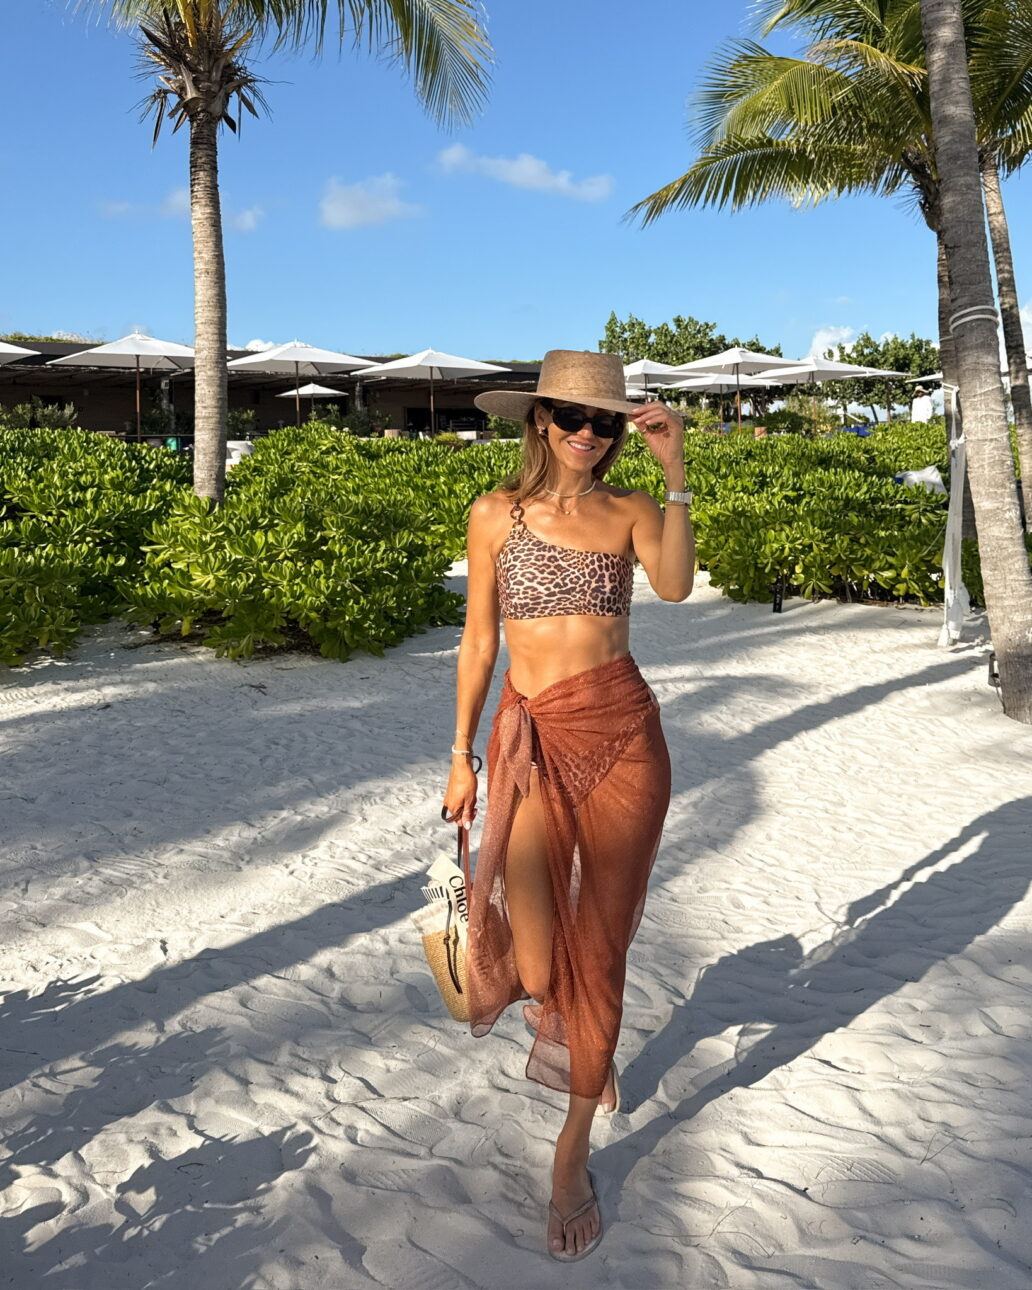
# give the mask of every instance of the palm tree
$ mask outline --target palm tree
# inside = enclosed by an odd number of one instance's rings
[[[948,258],[958,370],[964,405],[972,490],[978,515],[986,600],[1006,714],[1032,725],[1032,574],[1017,517],[1009,453],[1000,449],[1007,440],[1006,405],[998,368],[998,341],[980,176],[979,144],[969,74],[961,0],[919,0],[926,48],[930,105],[940,179],[941,221]]]
[[[937,239],[941,361],[947,384],[957,384],[949,319],[950,293],[941,228],[940,198],[917,0],[885,0],[877,6],[858,0],[769,0],[759,7],[768,14],[767,32],[781,25],[802,23],[813,40],[805,58],[781,57],[750,41],[732,42],[719,53],[700,92],[698,111],[700,157],[686,173],[632,208],[646,223],[672,208],[704,204],[738,208],[781,197],[803,206],[863,190],[883,195],[909,194]],[[977,36],[974,55],[987,199],[994,214],[994,237],[1026,504],[1026,512],[1032,525],[1032,404],[1009,241],[996,174],[1018,168],[1032,149],[1032,21],[1017,0],[968,0],[968,19]]]
[[[145,103],[155,116],[155,138],[167,118],[175,130],[188,125],[191,216],[195,275],[195,492],[218,504],[224,491],[227,393],[227,311],[224,256],[218,178],[218,136],[221,125],[236,130],[244,110],[255,116],[264,105],[257,78],[248,65],[266,40],[287,48],[323,47],[330,10],[337,9],[334,37],[390,54],[411,76],[418,96],[433,117],[446,124],[469,121],[485,97],[491,49],[471,0],[78,0],[113,18],[118,25],[136,29],[146,67],[158,74],[158,85]]]

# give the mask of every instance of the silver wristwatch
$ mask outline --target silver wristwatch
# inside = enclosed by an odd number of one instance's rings
[[[667,490],[665,497],[667,503],[676,503],[688,506],[692,505],[693,495],[691,491],[677,491]]]

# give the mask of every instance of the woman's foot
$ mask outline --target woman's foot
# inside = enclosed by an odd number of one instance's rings
[[[609,1115],[619,1109],[619,1101],[616,1090],[615,1078],[616,1074],[615,1065],[611,1064],[606,1083],[600,1098],[597,1110],[599,1114]]]
[[[597,1235],[600,1229],[600,1217],[597,1202],[587,1207],[584,1213],[567,1223],[564,1241],[563,1224],[558,1215],[567,1216],[574,1214],[592,1199],[593,1191],[586,1166],[587,1150],[566,1150],[560,1136],[553,1168],[553,1184],[547,1238],[550,1253],[569,1256],[579,1254]]]

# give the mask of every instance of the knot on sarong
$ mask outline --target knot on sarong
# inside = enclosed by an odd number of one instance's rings
[[[530,778],[534,744],[534,722],[527,705],[527,699],[521,695],[515,695],[515,700],[501,710],[498,716],[498,734],[500,754],[508,764],[515,783],[524,799],[530,793]]]
[[[550,780],[572,806],[577,806],[597,787],[657,706],[656,700],[629,655],[551,684],[532,698],[522,695],[512,684],[507,672],[497,716],[498,752],[523,798],[530,794],[531,762],[537,760],[544,778]]]

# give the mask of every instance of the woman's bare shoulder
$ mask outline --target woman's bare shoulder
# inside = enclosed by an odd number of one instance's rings
[[[481,525],[492,526],[502,521],[503,517],[508,517],[513,505],[513,498],[501,489],[479,496],[473,503],[470,513],[471,521]]]
[[[606,493],[616,502],[620,509],[630,516],[636,516],[640,513],[657,507],[655,500],[650,494],[642,490],[625,488],[609,485],[604,485]]]
[[[478,497],[471,506],[469,529],[471,540],[481,539],[493,548],[500,545],[500,540],[511,524],[510,512],[513,504],[512,498],[501,489]]]

